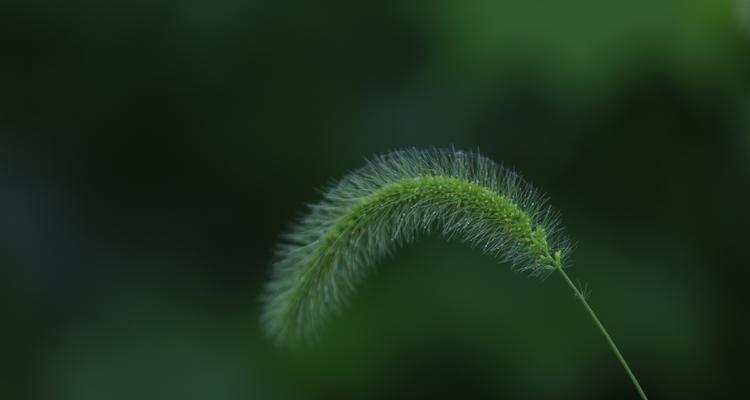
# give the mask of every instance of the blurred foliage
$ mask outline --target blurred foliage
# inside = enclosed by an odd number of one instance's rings
[[[517,274],[463,246],[432,238],[405,249],[386,262],[320,344],[294,354],[277,350],[258,332],[258,293],[267,276],[273,243],[307,202],[318,200],[316,189],[363,163],[361,158],[401,146],[452,146],[476,149],[517,169],[550,195],[578,245],[571,273],[592,287],[591,299],[652,398],[737,398],[745,389],[744,365],[750,348],[746,333],[747,240],[750,164],[750,38],[742,1],[488,1],[354,2],[252,1],[72,1],[10,0],[0,4],[0,251],[3,328],[0,332],[0,399],[179,398],[338,399],[361,398],[633,398],[635,393],[594,327],[556,276],[542,283]]]

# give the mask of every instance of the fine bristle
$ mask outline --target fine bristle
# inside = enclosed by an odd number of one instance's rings
[[[265,289],[263,322],[266,329],[280,344],[291,344],[317,335],[327,319],[341,310],[369,270],[381,259],[399,246],[414,240],[421,234],[428,232],[438,233],[449,239],[464,241],[510,265],[513,269],[540,276],[565,266],[570,247],[561,231],[558,214],[551,210],[544,196],[515,173],[476,153],[453,150],[426,150],[410,149],[392,152],[372,159],[362,168],[349,174],[329,188],[320,202],[310,206],[310,210],[284,238],[277,248],[272,280]]]

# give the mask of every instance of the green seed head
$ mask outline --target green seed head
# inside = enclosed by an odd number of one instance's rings
[[[327,191],[323,200],[314,206],[278,247],[278,259],[274,266],[274,277],[266,287],[263,319],[266,330],[281,343],[290,344],[316,335],[329,317],[344,306],[359,283],[376,263],[398,246],[412,241],[425,232],[437,232],[450,239],[465,241],[509,264],[515,269],[535,275],[545,275],[563,266],[569,247],[558,228],[558,219],[539,192],[525,182],[516,174],[477,154],[451,150],[408,150],[394,152],[376,158],[361,169],[348,175]]]

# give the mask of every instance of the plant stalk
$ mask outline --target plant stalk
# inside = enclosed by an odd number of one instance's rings
[[[640,396],[644,400],[648,400],[648,399],[637,379],[622,355],[603,325],[600,321],[597,316],[589,305],[584,296],[578,288],[560,266],[556,267],[559,271],[576,296],[581,302],[603,335],[619,361],[625,370]]]

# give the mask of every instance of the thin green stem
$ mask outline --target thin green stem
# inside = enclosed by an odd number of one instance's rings
[[[567,283],[574,292],[577,298],[580,300],[587,311],[596,324],[628,375],[640,395],[641,399],[646,400],[648,399],[637,379],[622,355],[612,339],[592,309],[587,302],[584,296],[578,288],[571,280],[561,267],[555,267],[561,274]]]

